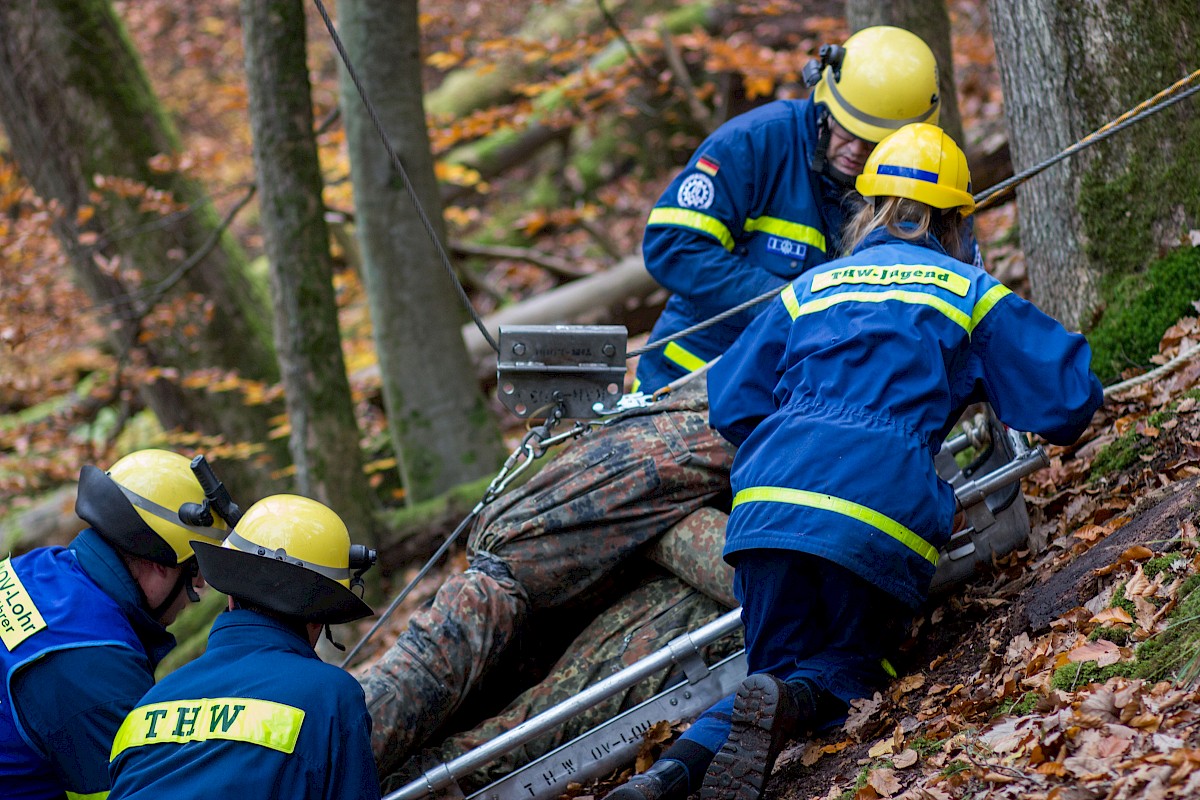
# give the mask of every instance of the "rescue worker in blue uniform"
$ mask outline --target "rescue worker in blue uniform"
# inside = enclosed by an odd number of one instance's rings
[[[1087,343],[963,258],[968,216],[974,210],[965,155],[937,126],[914,123],[885,138],[871,155],[856,187],[871,203],[852,221],[845,236],[852,253],[790,283],[708,373],[711,424],[738,447],[731,475],[734,497],[723,555],[735,568],[734,592],[742,607],[750,674],[736,692],[708,710],[650,770],[608,795],[612,798],[680,797],[698,787],[704,800],[759,799],[781,745],[794,730],[837,722],[854,698],[869,696],[886,682],[883,660],[901,642],[914,609],[926,598],[940,548],[948,539],[955,510],[954,491],[935,473],[934,454],[967,404],[987,401],[1006,425],[1067,445],[1081,434],[1104,398]]]
[[[846,40],[844,47],[824,45],[819,59],[805,68],[805,81],[813,90],[810,99],[775,101],[730,120],[707,138],[661,197],[647,220],[643,243],[645,266],[658,283],[673,293],[649,337],[653,343],[781,286],[837,254],[842,224],[861,202],[851,187],[875,143],[905,123],[938,121],[939,104],[937,64],[930,48],[916,35],[898,28],[881,26],[864,29]],[[698,368],[727,350],[761,307],[757,306],[640,356],[634,390],[649,393]]]
[[[81,469],[75,512],[90,525],[66,547],[48,547],[0,560],[0,787],[6,800],[103,798],[109,789],[108,760],[111,743],[123,719],[154,682],[154,668],[176,642],[165,626],[171,623],[200,585],[190,540],[205,538],[220,542],[225,526],[194,527],[179,519],[182,504],[204,502],[204,492],[183,455],[160,450],[142,450],[119,459],[107,473],[89,464]]]
[[[164,798],[205,800],[246,796],[295,800],[378,798],[380,794],[370,740],[371,723],[361,686],[350,674],[319,659],[313,647],[329,625],[362,619],[373,612],[350,587],[361,586],[361,576],[374,562],[375,552],[351,544],[346,526],[334,512],[316,501],[293,495],[275,495],[255,503],[236,524],[222,546],[196,542],[197,558],[209,584],[230,596],[229,608],[213,625],[204,655],[162,679],[125,719],[112,745],[111,798]]]

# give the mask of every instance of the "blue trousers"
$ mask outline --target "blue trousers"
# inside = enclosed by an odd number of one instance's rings
[[[811,555],[790,550],[758,549],[733,553],[735,597],[741,602],[749,674],[768,673],[788,682],[808,681],[817,700],[811,725],[818,728],[842,722],[851,699],[868,697],[885,685],[888,678],[882,663],[905,640],[913,611],[867,581],[839,565]],[[713,705],[681,737],[715,754],[728,738],[734,698],[732,694]]]

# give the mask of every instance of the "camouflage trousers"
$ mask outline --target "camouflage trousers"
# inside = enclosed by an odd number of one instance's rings
[[[518,696],[499,714],[464,732],[453,734],[435,746],[421,749],[395,772],[383,779],[383,791],[387,794],[419,777],[424,771],[462,755],[660,649],[666,642],[711,621],[728,609],[674,576],[662,575],[633,590],[596,617],[561,656],[544,679]],[[474,791],[673,685],[685,679],[680,669],[666,669],[607,699],[552,730],[503,755],[457,783],[466,792]],[[707,647],[704,654],[710,663],[743,647],[740,631]]]
[[[721,560],[725,514],[713,509],[728,504],[729,472],[735,450],[707,425],[707,398],[702,381],[695,381],[652,409],[633,411],[566,448],[528,482],[484,507],[467,540],[471,568],[445,581],[430,605],[413,615],[408,628],[376,663],[360,676],[373,722],[372,742],[381,778],[392,774],[447,721],[466,696],[498,662],[538,611],[587,606],[599,596],[615,595],[642,556],[651,556],[721,603],[731,607],[731,573]],[[667,607],[675,608],[678,621],[691,627],[691,614],[715,613],[716,605],[677,581],[659,588],[672,598],[647,607],[645,598],[626,598],[631,605],[600,626],[618,624],[616,630],[645,629],[639,648],[610,656],[599,653],[580,674],[586,686],[588,676],[608,675],[598,663],[651,652],[682,631],[679,625],[656,625],[651,621]],[[578,690],[536,691],[527,708],[550,695],[563,700]],[[510,709],[510,721],[528,711]]]

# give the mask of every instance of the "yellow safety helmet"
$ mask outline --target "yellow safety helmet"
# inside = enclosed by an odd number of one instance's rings
[[[188,524],[180,518],[179,508],[188,503],[204,503],[204,491],[191,469],[189,459],[177,453],[156,449],[146,449],[129,454],[120,459],[106,472],[90,464],[81,468],[75,508],[77,514],[111,544],[127,552],[167,566],[177,566],[193,555],[192,541],[199,539],[219,543],[225,538],[226,524],[215,518],[211,527]]]
[[[220,546],[196,541],[196,556],[206,581],[222,592],[279,613],[319,623],[345,623],[371,615],[373,610],[351,590],[352,577],[356,579],[374,562],[375,552],[362,546],[352,546],[346,525],[336,513],[317,501],[295,495],[283,494],[267,497],[252,505]]]
[[[840,126],[855,136],[870,142],[879,142],[893,131],[905,125],[918,122],[938,123],[939,105],[938,65],[932,51],[921,38],[904,29],[888,26],[865,28],[847,39],[844,46],[826,45],[821,48],[820,57],[805,68],[805,81],[814,84],[813,103],[825,106]]]
[[[919,123],[906,126],[881,141],[868,158],[863,172],[856,180],[856,189],[864,197],[892,196],[908,198],[941,209],[958,208],[963,216],[971,215],[976,205],[971,193],[969,168],[964,153],[948,135],[935,125]]]

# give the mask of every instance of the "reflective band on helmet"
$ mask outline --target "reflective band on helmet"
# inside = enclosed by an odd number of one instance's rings
[[[825,510],[855,519],[877,529],[898,541],[935,566],[939,560],[937,550],[919,536],[898,522],[883,514],[860,504],[830,495],[783,487],[751,487],[737,492],[732,505],[733,509],[747,502],[778,502]]]
[[[249,554],[269,558],[302,567],[336,581],[347,580],[352,576],[349,567],[343,568],[335,568],[309,562],[288,555],[283,548],[272,550],[246,539],[233,530],[229,534],[226,541],[239,551]]]
[[[826,70],[825,82],[836,101],[854,118],[869,125],[895,130],[909,124],[926,121],[937,110],[938,104],[934,103],[922,114],[906,119],[891,119],[874,116],[863,111],[850,104],[840,92],[830,73],[831,67]]]
[[[811,245],[825,252],[826,248],[826,239],[820,231],[810,226],[778,218],[766,216],[757,218],[747,219],[744,225],[744,230],[751,232],[759,231],[773,234]]]
[[[245,742],[289,754],[293,752],[305,717],[304,710],[274,702],[248,698],[227,698],[176,700],[137,707],[126,717],[117,733],[111,751],[110,762],[128,748],[165,743],[181,743],[219,740]]]
[[[906,167],[893,165],[882,164],[877,167],[877,174],[881,175],[901,177],[913,179],[931,183],[938,183],[938,174],[934,172],[910,167]]]
[[[689,351],[675,342],[670,342],[663,349],[663,356],[670,361],[685,369],[689,372],[693,372],[704,367],[708,362],[699,356]]]
[[[177,511],[173,511],[154,502],[136,493],[117,483],[118,487],[132,505],[168,522],[181,527],[201,537],[219,543],[224,539],[224,531],[208,527],[190,525],[181,520]]]
[[[709,235],[717,239],[727,251],[732,251],[734,244],[734,240],[727,227],[718,219],[698,212],[677,208],[653,208],[646,225],[668,225],[692,229]]]

